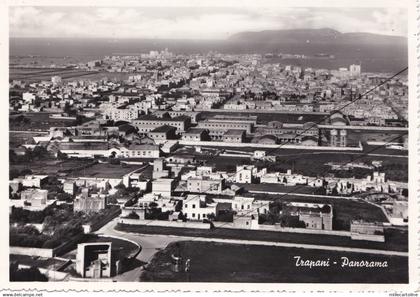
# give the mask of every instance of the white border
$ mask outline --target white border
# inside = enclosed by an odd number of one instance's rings
[[[418,163],[419,159],[417,150],[419,119],[416,112],[419,106],[417,98],[417,90],[418,64],[416,48],[418,42],[416,38],[418,32],[416,21],[419,15],[417,11],[417,3],[413,0],[396,1],[392,0],[319,0],[313,1],[305,0],[285,1],[265,0],[262,5],[261,1],[241,0],[161,0],[157,1],[149,0],[120,0],[117,5],[116,0],[97,0],[93,1],[81,0],[66,1],[40,0],[1,1],[0,11],[1,33],[0,45],[1,61],[0,67],[1,89],[1,111],[5,113],[0,118],[0,138],[6,140],[8,137],[8,6],[106,6],[110,7],[123,6],[127,7],[144,6],[154,7],[165,6],[228,7],[245,6],[322,7],[408,7],[409,16],[408,21],[409,55],[409,112],[410,131],[409,136],[409,182],[410,204],[409,215],[410,219],[409,262],[409,284],[305,284],[272,284],[230,283],[116,283],[101,282],[97,283],[60,282],[38,283],[32,282],[24,283],[8,282],[8,273],[9,269],[8,260],[9,254],[8,237],[8,169],[8,142],[0,147],[0,156],[5,156],[0,160],[4,164],[0,184],[3,191],[0,213],[1,226],[7,226],[1,229],[1,236],[2,240],[0,244],[0,288],[8,290],[33,289],[52,291],[59,290],[82,290],[97,291],[104,290],[147,291],[151,290],[157,292],[179,290],[186,292],[204,292],[225,291],[248,292],[252,291],[273,292],[351,292],[355,293],[366,292],[417,292],[419,280],[418,261],[419,233],[418,210],[419,206],[416,202],[419,177]]]

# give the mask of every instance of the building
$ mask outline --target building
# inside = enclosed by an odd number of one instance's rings
[[[177,133],[185,132],[190,126],[191,122],[191,118],[186,116],[181,116],[173,118],[167,117],[159,118],[155,116],[151,115],[144,115],[131,122],[138,128],[140,133],[147,133],[156,128],[166,125],[171,126],[176,128]]]
[[[165,164],[165,160],[161,158],[157,159],[156,158],[153,162],[153,169],[152,178],[154,179],[158,179],[164,177],[169,177],[170,173],[170,167],[166,168]]]
[[[28,189],[21,192],[21,200],[23,201],[24,205],[29,206],[36,208],[41,208],[47,206],[48,190],[36,189]]]
[[[78,211],[87,212],[96,212],[102,210],[106,208],[106,195],[104,194],[94,193],[90,193],[90,189],[88,188],[83,188],[82,191],[81,195],[76,196],[75,201],[74,199],[73,209],[76,213]]]
[[[76,186],[74,182],[72,181],[65,181],[63,184],[63,190],[66,194],[67,193],[71,195],[74,195],[75,194]]]
[[[192,194],[187,196],[183,202],[182,213],[190,220],[199,220],[210,219],[208,218],[214,215],[215,217],[218,212],[218,207],[219,203],[215,202],[208,198],[204,195],[196,195]]]
[[[351,239],[354,240],[368,240],[373,241],[384,242],[385,241],[384,232],[384,228],[382,223],[372,222],[367,222],[360,220],[353,220],[350,225]]]
[[[248,122],[233,121],[217,120],[206,120],[204,121],[200,121],[197,126],[199,128],[211,130],[222,130],[226,132],[229,130],[245,130],[247,134],[252,132],[253,124]]]
[[[121,106],[117,107],[112,107],[106,108],[103,112],[103,118],[106,119],[117,121],[126,121],[130,122],[138,118],[139,114],[138,110],[137,110],[130,108],[126,108],[126,106]]]
[[[238,130],[230,129],[223,134],[223,142],[232,143],[240,143],[244,142],[245,137],[245,133],[246,134],[244,130]]]
[[[353,64],[349,67],[350,74],[352,77],[356,77],[360,76],[361,72],[361,65]]]
[[[333,212],[332,205],[328,204],[310,203],[292,202],[288,202],[283,206],[282,214],[293,216],[297,216],[300,221],[304,222],[307,229],[332,230],[332,226]]]
[[[393,202],[391,216],[390,220],[393,225],[407,225],[408,223],[408,201],[402,201],[394,200]]]
[[[189,178],[187,181],[187,189],[189,192],[198,193],[217,194],[221,194],[223,189],[223,179],[210,179],[209,177],[205,176],[198,176],[193,178]]]
[[[172,126],[164,125],[151,130],[148,134],[148,136],[155,141],[155,142],[168,140],[177,138],[176,137],[176,128]]]
[[[235,180],[236,183],[253,183],[255,180],[258,169],[253,165],[241,165],[236,167],[236,171]]]
[[[121,155],[122,157],[131,158],[159,158],[160,156],[160,150],[158,145],[146,144],[132,144],[127,148],[121,148]]]
[[[331,131],[330,129],[330,145],[334,147],[346,147],[347,145],[347,131],[343,129],[341,130],[336,129],[332,129]]]
[[[168,178],[158,178],[152,182],[152,193],[156,195],[160,195],[164,197],[170,197],[174,188],[174,179]]]
[[[192,128],[185,132],[183,133],[182,138],[183,141],[198,141],[196,142],[202,141],[206,141],[210,140],[210,138],[207,130],[203,129],[196,128]]]
[[[48,179],[48,176],[46,175],[28,175],[23,178],[18,178],[14,180],[21,182],[19,183],[21,183],[23,187],[34,188],[32,187],[39,188],[43,187],[46,183]]]
[[[82,243],[77,245],[76,266],[76,270],[79,275],[83,278],[101,278],[110,277],[116,274],[116,264],[113,260],[112,249],[112,242],[94,242],[92,243]]]
[[[52,76],[51,79],[52,84],[55,86],[60,85],[62,82],[62,78],[59,76]]]

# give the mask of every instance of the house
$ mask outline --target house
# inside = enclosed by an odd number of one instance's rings
[[[74,181],[65,181],[63,184],[63,190],[66,194],[67,193],[71,195],[73,195],[75,194],[76,186]]]
[[[190,220],[201,220],[208,219],[210,215],[216,215],[218,211],[217,207],[218,203],[206,198],[206,195],[198,195],[190,194],[184,199],[183,204],[182,211],[185,216]]]
[[[240,165],[236,167],[235,183],[253,183],[255,180],[256,175],[258,171],[258,169],[253,165]]]
[[[300,221],[304,222],[307,229],[332,230],[332,226],[333,212],[332,205],[328,204],[310,203],[293,202],[289,202],[284,204],[282,214],[292,216],[297,216]]]
[[[46,206],[47,204],[48,190],[36,189],[28,189],[21,192],[21,201],[23,201],[24,205],[27,205],[36,208],[42,208]]]

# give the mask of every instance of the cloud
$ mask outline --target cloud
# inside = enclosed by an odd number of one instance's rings
[[[382,8],[373,9],[369,8],[314,8],[272,7],[245,7],[237,8],[209,7],[205,8],[195,7],[177,7],[117,8],[103,7],[99,8],[83,7],[11,7],[9,11],[10,36],[15,37],[93,37],[135,38],[222,39],[241,31],[252,31],[299,28],[322,28],[329,27],[342,32],[355,32],[359,31],[395,35],[407,35],[406,19],[407,13],[405,9],[393,8],[388,9]]]

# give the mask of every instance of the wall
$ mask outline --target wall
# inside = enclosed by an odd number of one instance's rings
[[[348,231],[321,230],[312,229],[298,228],[282,227],[279,225],[264,225],[260,224],[258,225],[253,225],[252,231],[253,230],[269,231],[278,232],[303,233],[306,234],[317,234],[330,235],[343,236],[350,237],[351,233]],[[213,222],[215,227],[235,229],[244,229],[239,227],[235,227],[233,223]]]
[[[180,140],[178,144],[185,145],[197,146],[201,145],[204,146],[227,147],[244,147],[267,148],[280,148],[278,147],[293,149],[321,150],[324,151],[362,151],[364,147],[339,147],[317,146],[305,146],[301,145],[281,144],[283,145],[275,144],[248,143],[232,143],[212,141],[199,141],[201,142]]]
[[[12,246],[8,249],[10,254],[20,255],[33,256],[37,256],[47,258],[53,257],[53,249],[40,248],[24,247],[16,247]]]
[[[383,235],[370,235],[364,234],[352,233],[351,235],[351,239],[354,240],[363,240],[372,241],[381,242],[385,242],[385,239]]]
[[[199,222],[183,222],[171,221],[149,220],[141,220],[133,219],[120,218],[119,223],[130,225],[143,225],[152,226],[169,227],[184,228],[205,229],[210,229],[210,224],[203,223]]]

